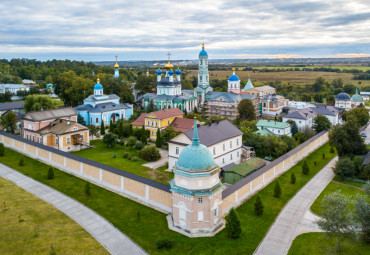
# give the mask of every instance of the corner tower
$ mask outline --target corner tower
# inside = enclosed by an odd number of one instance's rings
[[[206,97],[207,93],[213,91],[212,87],[210,87],[209,82],[208,60],[208,55],[206,51],[205,50],[204,41],[202,44],[202,49],[199,54],[199,61],[198,80],[198,84],[194,91],[194,96],[198,98],[198,103],[199,105],[203,105],[206,100]]]
[[[220,169],[215,162],[208,148],[200,143],[197,130],[197,124],[195,119],[194,126],[194,130],[192,144],[183,149],[175,166],[174,171],[174,178],[171,182],[172,200],[172,223],[175,230],[181,233],[189,233],[191,234],[200,233],[205,236],[210,236],[223,226],[223,222],[221,209],[222,197],[222,184],[219,178]]]
[[[116,62],[114,66],[115,70],[114,77],[117,78],[119,77],[119,66],[117,60],[118,56],[116,54],[115,58],[116,56]]]

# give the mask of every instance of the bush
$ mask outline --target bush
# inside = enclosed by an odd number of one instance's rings
[[[229,237],[236,239],[240,237],[242,231],[241,226],[241,224],[237,213],[234,208],[232,208],[229,213],[226,217],[226,224],[225,229]]]
[[[330,148],[330,153],[333,154],[335,153],[334,147],[332,145]]]
[[[259,194],[257,194],[255,203],[254,204],[254,211],[256,215],[263,215],[264,206],[262,202],[261,198]]]
[[[163,239],[158,239],[156,242],[156,248],[159,249],[164,249],[162,248],[168,249],[172,248],[173,244],[173,241],[169,239],[165,238],[161,238]]]
[[[130,154],[127,158],[128,160],[132,160],[130,159],[132,158]]]
[[[144,148],[144,144],[140,141],[137,141],[135,144],[135,148],[138,150],[140,150]]]
[[[161,157],[158,149],[154,146],[148,146],[150,147],[146,147],[139,151],[138,156],[143,159],[147,161],[155,161],[160,159]]]
[[[116,158],[117,156],[117,154],[115,152],[113,155],[113,158]]]
[[[123,158],[128,158],[129,154],[130,153],[126,152],[123,154]]]
[[[0,156],[4,156],[5,154],[5,148],[3,143],[0,143]]]
[[[48,172],[47,179],[50,179],[48,180],[54,179],[54,174],[53,167],[51,166],[49,166]]]
[[[88,181],[85,186],[85,195],[87,196],[91,196],[91,189],[90,184]]]
[[[295,184],[296,182],[296,177],[293,171],[291,175],[290,182],[291,184]]]
[[[19,159],[19,166],[24,166],[25,162],[24,164],[24,157],[22,154]]]
[[[131,158],[131,161],[135,162],[139,160],[139,158],[135,156]]]
[[[133,136],[130,136],[127,140],[126,145],[130,147],[134,147],[137,141],[137,138]]]
[[[125,141],[124,140],[120,140],[120,143],[119,144],[123,146],[125,145]]]
[[[304,175],[308,175],[310,170],[306,160],[303,162],[302,168],[302,172]]]
[[[274,197],[278,198],[280,197],[282,192],[281,187],[278,179],[275,184],[274,191]]]

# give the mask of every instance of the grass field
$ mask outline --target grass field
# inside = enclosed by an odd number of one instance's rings
[[[272,66],[266,67],[261,66],[257,67],[251,67],[254,69],[282,69],[284,70],[289,69],[293,69],[291,68],[302,70],[303,68],[307,69],[324,68],[332,68],[341,70],[360,70],[365,72],[366,71],[370,70],[370,66],[307,66],[303,67],[285,66]],[[240,69],[244,69],[244,67],[242,68],[238,68]]]
[[[131,148],[117,144],[115,144],[113,148],[108,148],[107,145],[102,142],[102,140],[95,140],[90,142],[91,145],[95,147],[75,152],[73,154],[93,160],[107,165],[148,178],[165,184],[169,185],[169,181],[174,177],[172,172],[163,171],[166,170],[162,168],[156,169],[152,169],[142,166],[142,164],[148,163],[137,156],[138,152],[135,148]],[[137,157],[139,161],[133,161],[122,157],[125,152],[129,153],[131,157]],[[117,157],[115,159],[114,157],[115,152]]]
[[[18,187],[14,184],[1,178],[0,179],[0,224],[1,228],[0,235],[0,254],[51,254],[51,244],[56,254],[109,254],[93,237],[74,221],[51,205]]]
[[[316,78],[321,76],[329,82],[336,78],[341,78],[345,84],[350,84],[358,85],[358,82],[362,82],[360,87],[370,86],[370,80],[353,80],[353,74],[349,73],[322,72],[310,71],[295,71],[273,72],[244,71],[237,71],[236,73],[240,79],[246,81],[250,77],[253,84],[258,85],[262,85],[266,83],[271,82],[280,81],[284,83],[289,83],[301,85],[312,84],[314,83]],[[210,71],[210,79],[228,79],[232,72],[230,71]],[[190,78],[193,76],[197,77],[198,73],[198,70],[189,70],[186,77]]]
[[[323,167],[336,155],[329,152],[330,146],[325,144],[306,158],[311,170],[308,176],[301,173],[302,161],[278,178],[282,188],[282,198],[274,198],[273,193],[276,180],[259,192],[265,206],[264,216],[258,216],[254,215],[254,206],[255,198],[253,197],[237,208],[243,231],[241,238],[236,240],[228,238],[224,230],[211,238],[188,238],[168,229],[167,221],[164,214],[97,186],[91,185],[92,196],[86,197],[84,193],[85,181],[64,172],[55,169],[55,180],[46,180],[48,166],[31,158],[25,157],[25,166],[21,167],[18,164],[20,153],[6,149],[5,157],[0,157],[0,162],[58,190],[84,204],[102,216],[142,247],[150,254],[212,254],[212,255],[229,253],[234,254],[252,254],[281,210],[290,199]],[[169,250],[157,250],[155,244],[157,240],[164,237],[171,239],[174,243],[173,248]],[[291,171],[295,173],[297,179],[296,184],[290,184],[290,177]],[[326,158],[322,159],[322,153],[326,153]],[[312,163],[317,161],[317,167]]]

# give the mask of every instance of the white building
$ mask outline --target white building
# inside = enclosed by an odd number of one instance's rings
[[[284,108],[299,110],[308,108],[312,107],[316,107],[312,104],[307,102],[297,101],[290,101],[288,105]]]
[[[9,92],[13,94],[17,94],[17,92],[21,90],[22,91],[29,91],[29,87],[22,84],[0,84],[0,93],[5,94],[3,93]]]
[[[289,123],[270,120],[259,120],[256,126],[258,129],[255,133],[262,135],[272,135],[281,136],[286,135],[290,137],[292,136],[291,131],[291,127]]]
[[[200,126],[198,129],[199,138],[201,143],[207,147],[213,156],[216,163],[221,168],[224,166],[232,163],[239,164],[241,159],[242,149],[242,137],[243,133],[227,120],[225,120],[218,123],[211,123],[210,125]],[[186,131],[175,137],[168,142],[169,146],[169,169],[173,169],[177,161],[182,150],[187,146],[191,144],[193,136],[193,129]]]

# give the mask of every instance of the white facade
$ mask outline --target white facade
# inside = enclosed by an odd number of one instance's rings
[[[301,132],[303,131],[307,128],[312,128],[313,122],[313,117],[306,119],[288,118],[284,116],[282,119],[283,122],[288,122],[290,120],[294,121],[297,125],[299,131]]]
[[[215,161],[218,166],[222,168],[222,167],[232,163],[239,164],[241,160],[242,148],[242,135],[229,139],[220,142],[213,145],[207,146],[209,150],[213,156]],[[168,146],[169,156],[168,160],[169,168],[172,170],[176,163],[181,152],[187,145],[191,144],[191,140],[183,133],[174,138],[168,143],[169,147]]]
[[[5,94],[3,93],[9,92],[13,94],[17,94],[18,91],[29,91],[29,87],[22,84],[0,84],[0,93]]]

